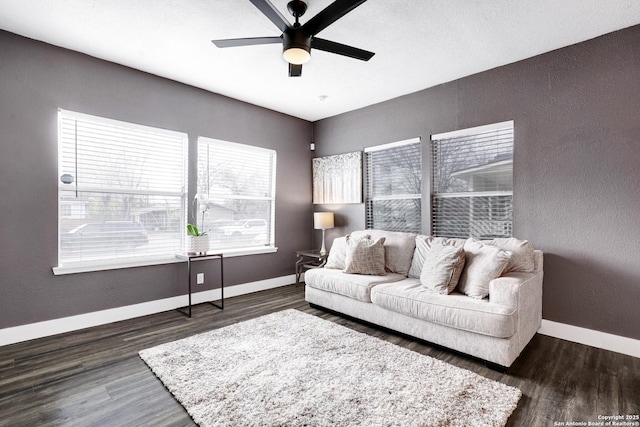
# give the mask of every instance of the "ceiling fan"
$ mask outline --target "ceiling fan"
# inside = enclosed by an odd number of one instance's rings
[[[295,17],[295,22],[292,26],[285,17],[267,0],[250,0],[262,13],[282,31],[281,36],[211,40],[217,47],[222,48],[254,45],[282,43],[283,47],[283,57],[289,64],[289,77],[301,77],[303,63],[309,62],[311,48],[366,61],[373,57],[374,53],[350,46],[316,37],[318,33],[366,1],[367,0],[336,0],[308,21],[303,25],[299,24],[299,19],[307,11],[307,3],[301,0],[292,0],[287,5],[287,9]]]

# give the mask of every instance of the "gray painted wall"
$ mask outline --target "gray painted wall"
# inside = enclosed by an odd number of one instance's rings
[[[295,250],[311,247],[311,153],[309,149],[311,123],[121,66],[0,31],[0,328],[4,328],[181,295],[186,292],[184,263],[57,276],[50,270],[57,262],[57,109],[61,108],[114,119],[186,132],[190,138],[190,153],[194,155],[196,138],[200,135],[275,149],[278,157],[275,238],[279,251],[273,254],[228,258],[225,263],[225,285],[232,285],[294,274]],[[190,177],[190,190],[195,189],[195,177]],[[207,280],[216,277],[217,271],[210,271]]]
[[[514,161],[514,236],[531,241],[536,247],[545,251],[543,318],[550,320],[633,338],[640,339],[640,264],[638,260],[640,231],[640,25],[569,47],[315,123],[316,157],[359,150],[365,147],[420,136],[426,142],[433,134],[513,119],[515,123]],[[316,206],[316,210],[335,210],[339,227],[327,234],[327,239],[364,227],[364,204],[336,206]]]

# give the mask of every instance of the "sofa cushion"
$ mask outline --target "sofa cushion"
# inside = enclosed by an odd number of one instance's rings
[[[512,272],[533,272],[535,267],[534,256],[534,247],[528,240],[521,240],[514,238],[496,238],[488,243],[492,245],[512,253],[511,257],[503,273]]]
[[[342,236],[334,239],[331,247],[325,268],[334,269],[338,269],[342,270],[345,268],[346,252],[346,237]]]
[[[389,271],[407,276],[411,263],[415,247],[415,233],[396,232],[381,230],[369,229],[371,230],[361,230],[352,232],[350,235],[356,237],[366,235],[370,235],[372,239],[385,238],[384,246],[385,250],[385,268]]]
[[[377,276],[354,274],[348,274],[341,271],[333,269],[320,268],[318,269],[312,269],[305,272],[305,285],[321,290],[342,295],[366,302],[371,302],[371,289],[376,286],[381,284],[399,281],[406,277],[395,273],[390,273],[385,276]]]
[[[465,264],[465,256],[463,248],[444,244],[441,242],[432,245],[425,258],[420,278],[422,285],[440,294],[448,294],[452,292],[458,283],[461,273]]]
[[[491,303],[486,299],[474,299],[457,292],[447,295],[443,295],[435,293],[421,285],[418,279],[409,278],[399,282],[375,286],[371,291],[371,299],[374,304],[386,309],[415,318],[458,329],[501,338],[507,338],[515,335],[517,320],[517,311],[513,308]]]
[[[500,276],[510,259],[511,253],[503,250],[495,246],[484,244],[477,240],[470,238],[465,242],[464,248],[465,256],[465,267],[461,275],[457,290],[471,297],[482,299],[489,295],[489,285],[490,281]]]
[[[352,274],[379,275],[386,275],[385,264],[385,250],[383,245],[385,240],[384,237],[373,240],[369,235],[358,237],[349,236],[346,235],[347,247],[344,272]]]
[[[445,238],[422,235],[417,235],[415,238],[415,250],[412,259],[408,276],[414,278],[420,278],[423,267],[424,261],[431,247],[435,243],[444,244],[457,247],[463,247],[466,239]]]

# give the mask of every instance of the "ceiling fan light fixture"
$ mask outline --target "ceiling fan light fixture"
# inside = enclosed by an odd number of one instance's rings
[[[309,61],[311,57],[310,53],[311,49],[311,37],[307,35],[299,28],[289,28],[282,34],[283,42],[283,58],[289,63],[295,65],[301,65]]]
[[[309,51],[305,50],[304,48],[296,47],[292,47],[287,49],[283,53],[283,58],[289,63],[295,65],[301,65],[306,63],[310,60],[311,56]]]

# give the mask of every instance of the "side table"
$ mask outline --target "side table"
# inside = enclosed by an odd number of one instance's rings
[[[192,267],[191,265],[193,261],[209,260],[216,259],[220,259],[220,283],[221,297],[219,305],[209,301],[210,304],[222,310],[224,309],[224,282],[223,259],[223,253],[210,253],[206,252],[204,253],[182,253],[176,254],[177,258],[187,261],[188,279],[188,317],[192,317],[192,281],[191,277]]]
[[[300,284],[300,278],[302,273],[306,270],[313,268],[319,268],[323,267],[326,263],[327,258],[328,254],[324,255],[320,254],[320,250],[302,250],[296,251],[297,260],[296,263],[296,285]]]

